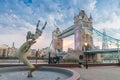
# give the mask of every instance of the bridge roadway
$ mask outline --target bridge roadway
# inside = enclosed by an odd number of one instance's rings
[[[66,28],[68,29],[63,30],[62,33],[61,33],[57,36],[60,38],[64,38],[74,34],[74,25],[71,25],[73,26]]]
[[[96,50],[87,50],[83,52],[89,54],[93,54],[106,53],[111,53],[116,52],[120,52],[120,50],[118,49],[100,49]]]

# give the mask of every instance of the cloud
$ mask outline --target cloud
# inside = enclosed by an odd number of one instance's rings
[[[3,34],[5,35],[0,35],[0,44],[6,44],[10,46],[8,47],[12,47],[12,43],[15,42],[15,47],[18,47],[16,48],[21,47],[18,45],[20,45],[25,41],[25,37],[23,35],[19,34],[13,34],[15,35],[11,34]]]
[[[48,40],[46,41],[45,35],[43,34],[36,40],[36,43],[32,46],[32,48],[37,49],[38,48],[40,49],[46,47],[46,44],[48,46],[50,41]],[[47,43],[48,42],[48,43]]]
[[[35,32],[35,27],[36,29],[35,25],[33,25],[30,23],[26,21],[17,15],[15,14],[8,14],[10,15],[6,14],[2,14],[4,15],[0,15],[0,22],[1,20],[0,29],[0,44],[5,43],[3,44],[8,44],[10,47],[12,43],[15,42],[17,48],[21,46],[20,45],[24,42],[25,42],[26,36],[27,31]]]
[[[104,16],[108,19],[104,19],[104,17],[100,17],[103,18],[101,22],[101,19],[99,23],[99,21],[95,22],[94,26],[93,24],[94,28],[95,28],[99,30],[100,32],[104,32],[103,31],[104,28],[107,34],[108,35],[114,38],[119,39],[120,39],[120,36],[117,36],[120,34],[118,34],[120,30],[120,15],[118,14],[116,13],[118,12],[112,11],[114,12],[111,11],[107,12],[107,10],[105,14],[108,14],[107,16]],[[109,15],[110,12],[112,14]],[[102,15],[104,15],[103,13]],[[98,20],[99,20],[99,19],[98,18]]]
[[[35,47],[36,46],[40,48],[40,47],[44,47],[49,45],[51,41],[52,37],[52,32],[55,28],[55,24],[56,25],[62,29],[64,30],[65,29],[71,26],[73,23],[74,12],[76,12],[75,6],[76,7],[81,7],[81,6],[76,6],[76,4],[78,5],[80,2],[80,4],[82,3],[78,0],[73,0],[74,4],[73,5],[72,1],[56,1],[40,0],[41,1],[36,0],[28,2],[27,2],[24,0],[16,1],[12,1],[6,0],[6,2],[4,3],[0,3],[3,5],[6,3],[6,6],[3,6],[3,10],[2,12],[1,10],[0,20],[1,34],[0,36],[4,38],[0,39],[0,41],[6,41],[6,45],[7,44],[12,43],[14,40],[18,47],[25,41],[26,33],[27,31],[31,31],[33,33],[35,32],[35,28],[38,18],[41,22],[40,25],[40,29],[41,27],[47,19],[47,21],[48,23],[44,31],[42,36],[38,39],[37,38],[37,43],[32,47]],[[13,38],[9,41],[7,41],[9,38]],[[67,3],[69,5],[64,5]],[[89,2],[89,0],[88,0],[87,5]],[[15,4],[16,5],[11,5],[11,4]],[[44,43],[45,44],[40,44],[40,43]],[[3,37],[7,36],[6,38]],[[84,1],[85,0],[81,1],[84,2]],[[92,3],[91,6],[93,6]],[[19,38],[20,36],[21,38],[21,39]]]
[[[120,24],[119,21],[120,23],[119,17],[120,19],[119,2],[120,4],[119,0],[114,1],[112,0],[107,1],[99,0],[70,0],[72,1],[66,0],[27,0],[29,1],[23,0],[16,0],[12,1],[8,0],[4,0],[0,1],[0,8],[1,6],[0,13],[0,43],[5,43],[11,45],[12,42],[15,41],[17,47],[18,45],[18,47],[25,41],[26,33],[27,31],[31,31],[33,33],[35,32],[36,24],[39,19],[41,21],[40,24],[39,28],[41,29],[44,24],[45,21],[49,22],[48,23],[42,35],[38,40],[37,38],[37,43],[32,47],[34,48],[38,48],[47,47],[50,43],[52,39],[52,31],[56,28],[55,25],[61,29],[62,30],[63,30],[69,27],[74,24],[74,16],[77,14],[79,14],[80,9],[84,9],[88,15],[91,13],[92,13],[93,17],[93,23],[95,27],[96,28],[101,31],[102,31],[102,28],[106,28],[108,32],[107,33],[112,36],[116,38],[120,38],[118,32],[119,34],[120,27],[119,29]],[[66,50],[68,46],[74,45],[72,41],[75,41],[73,40],[71,41],[72,38],[69,38],[67,42],[65,38],[65,42],[64,46],[66,47]],[[114,32],[109,33],[110,29],[114,29]]]
[[[98,1],[94,0],[91,0],[90,4],[89,5],[90,12],[94,12],[93,11],[96,7],[96,2]]]
[[[119,24],[120,20],[120,10],[119,12],[120,7],[119,5],[120,1],[119,0],[113,1],[114,0],[105,1],[101,0],[97,0],[96,3],[96,5],[92,13],[94,14],[92,14],[93,16],[93,24],[94,28],[95,28],[101,32],[103,32],[103,29],[105,29],[107,35],[108,35],[114,38],[119,39],[120,39],[119,33],[120,29],[120,22]],[[98,42],[102,43],[102,37],[100,37],[99,39],[100,41]],[[111,45],[111,47],[116,45],[115,43]],[[98,38],[98,35],[94,37],[94,38]],[[108,42],[108,45],[112,44]],[[97,41],[98,40],[94,41],[97,42]],[[102,44],[98,45],[101,46],[101,45]],[[97,44],[99,43],[94,43]]]
[[[120,20],[119,17],[120,19],[120,15],[118,15],[114,12],[112,12],[110,16],[109,14],[109,19],[103,22],[99,22],[96,24],[94,25],[98,28],[101,29],[105,28],[110,29],[115,29],[113,28],[119,29],[120,27],[120,22],[119,24]]]

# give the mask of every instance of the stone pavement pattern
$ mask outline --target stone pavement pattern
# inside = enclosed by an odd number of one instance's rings
[[[120,80],[120,67],[114,66],[106,66],[102,67],[89,67],[88,69],[82,68],[71,68],[74,70],[80,73],[81,79],[79,80]]]

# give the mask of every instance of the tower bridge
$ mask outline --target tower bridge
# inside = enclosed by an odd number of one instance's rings
[[[85,56],[84,52],[85,53],[86,53],[90,54],[88,56],[89,60],[92,60],[94,58],[98,59],[95,57],[98,56],[97,53],[101,53],[114,52],[119,52],[119,46],[120,40],[107,35],[103,32],[103,33],[95,29],[92,25],[92,17],[91,15],[88,17],[85,12],[84,10],[81,10],[78,15],[74,17],[74,25],[71,26],[61,32],[59,28],[58,27],[55,31],[54,29],[52,36],[53,40],[52,47],[52,51],[53,53],[57,53],[58,51],[62,51],[63,49],[63,38],[70,37],[68,36],[74,35],[75,51],[79,51],[76,53],[78,53]],[[114,50],[116,49],[104,50],[98,50],[100,49],[96,50],[94,49],[93,38],[93,32],[94,31],[96,35],[97,33],[97,36],[103,37],[109,41],[115,44],[116,44],[118,49]],[[104,44],[105,46],[105,41]],[[82,51],[83,53],[80,52]],[[95,54],[92,54],[93,53]]]

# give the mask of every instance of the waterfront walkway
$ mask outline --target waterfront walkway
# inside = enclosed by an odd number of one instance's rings
[[[36,65],[43,66],[50,66],[61,67],[65,67],[63,68],[68,67],[66,68],[70,67],[69,68],[74,70],[78,72],[79,74],[80,72],[81,78],[80,80],[120,80],[120,66],[119,66],[116,64],[113,65],[115,66],[102,66],[106,64],[99,65],[101,64],[97,64],[97,66],[95,67],[89,67],[87,70],[84,66],[84,68],[79,68],[79,65],[77,64],[71,64],[65,63],[67,64],[63,63],[65,64],[48,64],[48,62],[43,60],[38,60],[37,62],[38,64]],[[5,67],[5,66],[9,67],[9,65],[14,66],[24,65],[21,61],[19,64],[19,60],[14,60],[16,61],[12,60],[7,61],[9,60],[0,60],[0,67]],[[30,62],[35,64],[36,62],[36,60],[30,60]],[[95,66],[96,64],[92,65],[90,66]]]
[[[101,67],[89,67],[88,69],[82,68],[71,68],[74,70],[80,73],[81,77],[81,79],[79,80],[120,80],[120,67],[118,66],[119,67],[115,66],[103,66]]]

